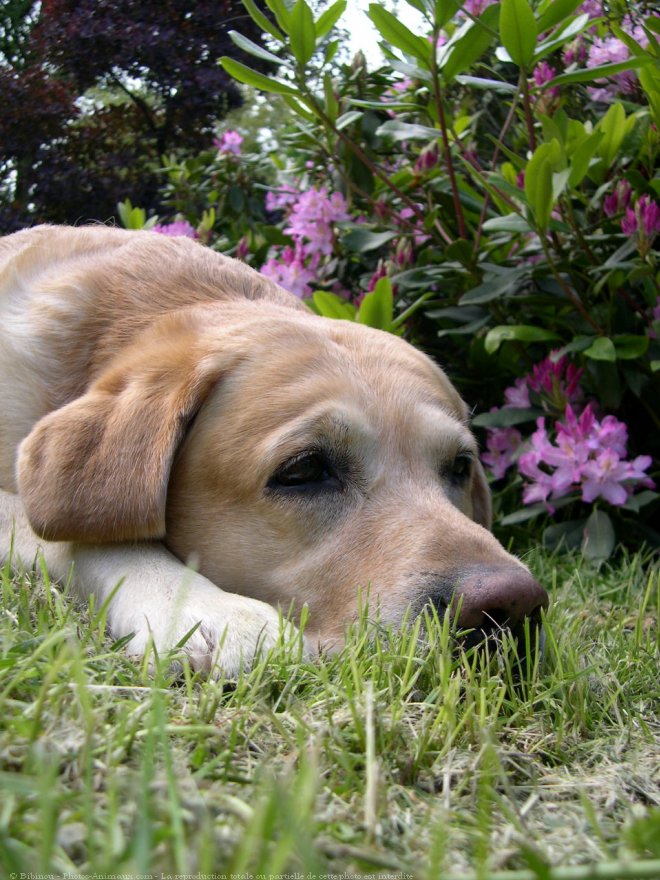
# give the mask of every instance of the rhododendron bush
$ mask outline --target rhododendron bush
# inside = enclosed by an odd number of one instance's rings
[[[660,281],[657,246],[660,239],[660,20],[653,4],[588,2],[406,0],[419,15],[419,26],[408,28],[382,3],[371,3],[367,13],[380,37],[384,63],[373,70],[361,54],[344,61],[334,29],[347,3],[341,0],[316,13],[303,1],[266,0],[265,8],[246,0],[246,11],[265,33],[267,49],[234,32],[236,46],[273,66],[269,76],[228,57],[220,60],[227,73],[268,97],[290,121],[275,148],[246,150],[239,133],[227,128],[205,154],[168,163],[171,222],[186,221],[207,244],[240,257],[305,300],[317,313],[362,322],[404,335],[436,357],[475,408],[500,517],[504,525],[554,545],[579,546],[593,559],[606,558],[617,539],[660,545],[654,463],[660,452]]]

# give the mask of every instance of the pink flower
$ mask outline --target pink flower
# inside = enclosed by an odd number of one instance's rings
[[[614,36],[608,36],[603,38],[595,37],[591,46],[587,61],[587,67],[591,68],[611,63],[615,63],[628,60],[630,53],[627,45]],[[619,94],[629,95],[636,92],[638,80],[633,70],[622,72],[611,77],[609,82],[604,79],[595,81],[603,85],[596,88],[591,87],[587,89],[592,100],[599,102],[609,102]],[[643,29],[639,26],[633,26],[630,17],[625,17],[622,22],[622,29],[644,48],[648,45],[648,39]]]
[[[417,174],[421,174],[431,169],[437,165],[439,157],[439,152],[437,142],[421,151],[414,165],[414,169]]]
[[[462,7],[464,11],[475,17],[479,17],[486,8],[496,2],[496,0],[465,0]]]
[[[592,18],[600,17],[604,15],[603,8],[601,0],[586,0],[579,6],[578,12],[582,14],[587,13],[591,19]]]
[[[289,226],[283,230],[295,239],[306,239],[309,243],[318,253],[329,255],[332,251],[334,240],[333,223],[349,219],[345,200],[342,194],[337,192],[328,197],[326,188],[322,186],[319,190],[313,188],[301,194],[293,206],[289,220]]]
[[[628,430],[626,424],[621,422],[611,415],[606,415],[600,424],[595,419],[592,434],[592,447],[595,451],[601,448],[611,449],[621,457],[625,457],[627,453]]]
[[[574,404],[581,400],[582,394],[579,383],[583,371],[568,361],[565,356],[553,361],[554,351],[550,356],[534,366],[532,372],[526,379],[530,388],[540,394],[545,395],[556,409],[563,410],[567,404]]]
[[[588,503],[592,502],[598,497],[602,497],[611,504],[619,506],[626,502],[628,493],[621,482],[627,478],[629,470],[629,463],[621,461],[618,454],[612,449],[603,449],[596,457],[585,464],[583,470],[582,499]]]
[[[376,269],[370,279],[367,288],[367,292],[372,292],[375,288],[378,281],[382,278],[387,276],[387,269],[383,261],[379,259],[378,265]]]
[[[166,224],[160,224],[152,226],[152,231],[161,234],[174,237],[179,236],[183,236],[194,239],[198,237],[195,229],[187,220],[179,220]]]
[[[631,188],[629,184],[626,180],[619,180],[613,191],[604,198],[603,205],[603,209],[607,217],[611,218],[619,213],[627,207],[630,201],[631,193]]]
[[[267,192],[265,199],[265,206],[268,211],[274,211],[287,208],[294,203],[300,194],[300,190],[288,185],[284,185],[275,190]]]
[[[237,244],[235,253],[235,257],[240,260],[245,260],[249,252],[249,240],[247,236],[243,236]]]
[[[639,456],[631,462],[626,460],[627,426],[609,414],[599,423],[589,405],[578,418],[571,407],[567,406],[564,421],[556,421],[556,444],[548,436],[544,418],[538,419],[537,430],[531,437],[528,451],[521,455],[518,464],[521,474],[528,478],[523,494],[523,501],[527,504],[564,496],[574,488],[582,488],[582,500],[589,503],[600,497],[613,505],[622,505],[635,490],[643,486],[653,487],[653,482],[645,472],[653,462],[649,456]]]
[[[496,428],[488,431],[487,442],[487,451],[481,457],[483,463],[489,467],[495,480],[503,477],[508,469],[514,462],[515,455],[521,446],[522,438],[520,432],[514,428]]]
[[[627,235],[631,236],[637,233],[648,239],[652,238],[660,229],[660,208],[657,202],[644,194],[638,200],[634,207],[628,207],[621,223],[622,231]]]
[[[527,408],[531,407],[529,396],[529,389],[525,378],[520,378],[515,380],[514,385],[506,389],[504,393],[505,401],[504,408]]]
[[[423,231],[423,223],[412,207],[404,207],[399,212],[398,216],[400,220],[408,221],[415,226],[415,233],[413,237],[415,245],[419,246],[426,242],[430,237]],[[420,204],[417,206],[424,211],[424,206]]]
[[[271,257],[262,267],[260,272],[285,288],[299,298],[310,296],[312,292],[311,284],[315,279],[315,273],[312,267],[305,264],[305,254],[301,251],[289,247],[283,249],[279,259]]]
[[[533,69],[533,76],[536,86],[541,86],[553,79],[556,75],[556,70],[543,60]],[[554,87],[547,90],[547,94],[554,97],[559,94],[559,87]]]
[[[521,474],[529,479],[525,484],[523,490],[523,503],[528,504],[546,501],[553,491],[552,475],[538,466],[542,463],[542,457],[538,450],[533,448],[521,455],[518,461],[518,468]]]
[[[229,130],[224,132],[219,139],[214,139],[214,145],[218,150],[221,153],[225,154],[240,155],[241,151],[241,143],[243,142],[243,138],[236,130]]]
[[[563,51],[563,61],[566,66],[568,66],[574,63],[584,63],[587,57],[587,50],[585,41],[582,35],[580,35],[574,40],[566,45]]]

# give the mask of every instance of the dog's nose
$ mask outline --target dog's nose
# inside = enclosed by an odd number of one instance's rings
[[[477,568],[467,571],[456,581],[451,598],[452,614],[458,608],[457,628],[473,630],[467,639],[468,644],[474,644],[503,630],[508,630],[516,635],[520,633],[526,619],[533,624],[539,624],[542,610],[549,606],[549,597],[545,590],[526,569],[520,566],[507,566],[495,568]],[[443,596],[433,596],[432,600],[442,612],[447,608],[446,592]]]

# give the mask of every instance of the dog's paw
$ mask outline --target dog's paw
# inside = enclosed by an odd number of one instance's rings
[[[304,639],[293,624],[284,620],[272,606],[260,601],[214,589],[216,596],[205,590],[198,596],[193,582],[176,600],[156,609],[142,609],[142,619],[137,612],[131,615],[131,620],[109,619],[110,627],[115,635],[134,633],[126,648],[128,654],[142,656],[152,643],[160,657],[184,642],[178,650],[189,658],[192,668],[216,678],[236,679],[241,671],[250,667],[258,655],[269,650],[282,641],[291,645],[301,638],[303,657],[310,654]]]

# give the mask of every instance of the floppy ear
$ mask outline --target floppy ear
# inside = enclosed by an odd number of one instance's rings
[[[93,543],[158,538],[164,536],[167,487],[172,460],[188,425],[225,368],[218,365],[219,358],[208,358],[208,347],[201,350],[199,326],[181,313],[160,322],[157,328],[143,332],[132,346],[121,354],[81,397],[42,418],[18,449],[18,487],[32,528],[44,539],[54,541],[70,540]]]
[[[473,509],[473,517],[474,521],[490,530],[492,525],[492,510],[491,493],[484,469],[480,462],[477,460],[475,466],[472,485],[472,492],[471,496]]]

